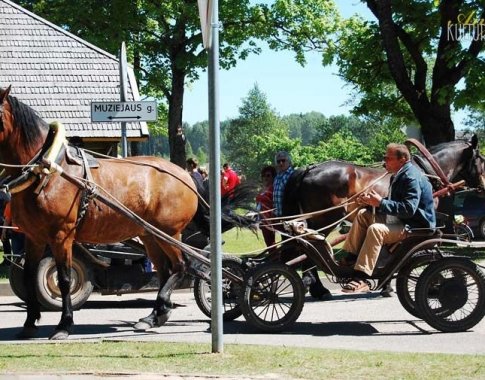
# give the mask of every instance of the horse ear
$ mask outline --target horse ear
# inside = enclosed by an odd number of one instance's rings
[[[11,84],[7,89],[3,90],[0,89],[0,102],[2,103],[6,100],[8,95],[9,95],[11,88]]]
[[[471,141],[470,141],[473,148],[474,149],[476,149],[478,146],[478,138],[476,134],[474,134],[471,139]]]

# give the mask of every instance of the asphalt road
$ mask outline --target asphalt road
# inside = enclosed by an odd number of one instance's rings
[[[257,331],[241,317],[234,321],[225,323],[223,340],[224,344],[255,344],[302,347],[335,348],[357,350],[378,350],[408,352],[425,352],[471,354],[485,354],[485,318],[472,331],[461,333],[441,333],[431,328],[424,322],[413,317],[404,310],[396,297],[384,298],[377,293],[369,293],[365,295],[346,295],[334,288],[334,299],[330,301],[315,301],[308,296],[302,314],[293,328],[289,331],[277,334],[264,334]],[[210,320],[199,310],[191,293],[187,291],[178,291],[173,294],[172,301],[185,305],[174,310],[169,321],[164,326],[145,332],[135,332],[132,327],[137,320],[150,312],[155,293],[115,296],[103,296],[94,294],[81,310],[74,312],[75,325],[69,340],[85,342],[106,340],[192,342],[201,342],[211,344]],[[0,344],[16,342],[15,334],[19,332],[25,318],[25,305],[14,296],[0,296],[1,327],[0,332]],[[46,341],[60,319],[60,312],[42,312],[38,337],[30,342]]]

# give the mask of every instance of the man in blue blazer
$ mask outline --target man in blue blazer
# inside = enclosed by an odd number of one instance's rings
[[[361,205],[376,207],[376,214],[367,208],[359,211],[346,238],[343,248],[348,254],[346,261],[351,263],[355,262],[354,268],[355,274],[353,280],[344,286],[343,292],[360,292],[369,290],[368,283],[362,279],[372,275],[377,262],[380,251],[383,245],[396,243],[406,237],[406,226],[413,228],[434,228],[436,224],[432,187],[426,176],[410,162],[410,153],[407,147],[401,144],[388,144],[384,158],[384,164],[387,171],[392,174],[388,197],[384,198],[372,190],[360,196],[358,201]]]

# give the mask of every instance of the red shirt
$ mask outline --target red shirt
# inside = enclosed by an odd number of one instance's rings
[[[240,182],[240,180],[236,172],[234,171],[230,168],[229,168],[225,170],[224,171],[222,181],[221,195],[224,195],[231,192]]]
[[[273,185],[268,186],[263,192],[259,193],[256,197],[256,202],[261,205],[260,211],[262,212],[273,209]],[[271,216],[270,213],[267,212],[262,214],[262,218],[267,218]]]

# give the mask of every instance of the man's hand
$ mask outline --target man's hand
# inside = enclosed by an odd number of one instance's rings
[[[375,190],[371,190],[371,191],[366,193],[359,196],[357,202],[362,205],[367,205],[375,207],[379,206],[382,200],[382,198]]]

